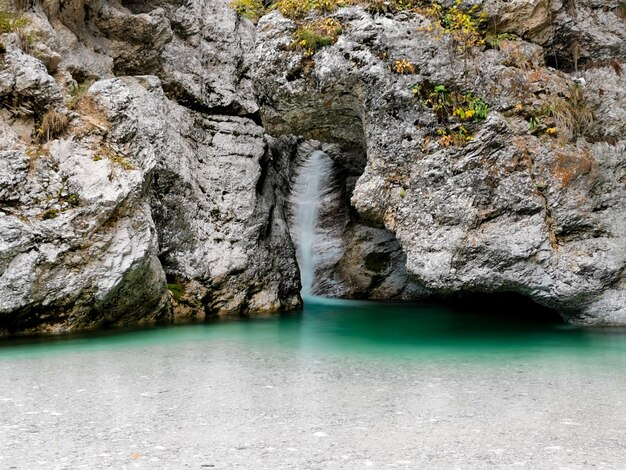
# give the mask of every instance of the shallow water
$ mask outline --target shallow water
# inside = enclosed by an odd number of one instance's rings
[[[0,468],[32,469],[119,468],[312,468],[624,468],[626,462],[626,329],[583,329],[559,323],[508,316],[506,303],[488,315],[469,310],[430,304],[407,305],[308,299],[304,313],[279,317],[69,337],[15,339],[0,342]]]

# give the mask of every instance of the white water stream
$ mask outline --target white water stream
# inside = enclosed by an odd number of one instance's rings
[[[292,202],[294,210],[292,235],[296,244],[297,258],[301,273],[302,291],[301,293],[303,297],[312,295],[316,267],[319,261],[320,255],[316,247],[318,240],[317,222],[320,204],[324,190],[327,186],[329,178],[332,174],[333,162],[327,154],[321,151],[314,151],[308,156],[299,169],[294,182],[294,190],[292,194]]]

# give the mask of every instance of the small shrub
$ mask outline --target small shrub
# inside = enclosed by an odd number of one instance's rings
[[[404,59],[400,60],[396,60],[392,67],[392,71],[398,74],[415,74],[417,70],[415,66],[408,61]]]
[[[489,110],[488,104],[479,97],[470,92],[465,94],[455,91],[448,90],[444,85],[438,85],[432,86],[428,84],[418,84],[411,85],[413,93],[419,96],[423,104],[431,108],[435,113],[439,122],[445,124],[454,116],[461,121],[475,121],[484,120],[488,116]]]
[[[456,0],[455,4],[449,8],[444,8],[440,3],[433,3],[428,8],[418,9],[419,12],[430,18],[433,23],[436,30],[444,34],[450,35],[456,43],[460,51],[465,52],[469,49],[475,46],[480,46],[484,44],[484,40],[482,29],[486,20],[486,14],[479,12],[479,5],[475,5],[469,8],[463,7],[461,0]]]
[[[65,102],[66,106],[71,110],[76,110],[79,104],[85,95],[86,95],[87,91],[91,85],[91,81],[84,81],[84,82],[70,87],[67,92]]]
[[[42,214],[42,220],[49,220],[57,218],[59,214],[59,210],[55,209],[50,209]]]
[[[278,0],[276,3],[276,7],[283,16],[294,19],[302,18],[309,14],[313,10],[318,8],[318,2],[315,0]],[[326,3],[325,1],[325,7],[330,7]],[[329,8],[325,11],[331,11]]]
[[[465,127],[459,126],[458,128],[450,130],[448,129],[439,129],[436,133],[439,137],[439,145],[445,148],[449,147],[454,146],[462,147],[472,140],[473,136]]]
[[[275,8],[284,16],[293,19],[301,19],[313,12],[324,14],[330,13],[336,10],[337,8],[364,3],[367,0],[277,0],[272,7]]]
[[[531,116],[529,119],[529,131],[532,133],[536,131],[541,124],[541,120],[540,116]]]
[[[56,138],[64,133],[68,126],[70,121],[68,116],[51,108],[42,117],[40,126],[37,130],[37,140],[42,141],[49,141],[52,139]]]
[[[299,26],[294,33],[295,40],[293,46],[298,49],[304,49],[307,55],[312,55],[320,48],[334,44],[337,40],[342,31],[341,23],[335,19],[331,18],[322,18]]]
[[[438,38],[445,36],[451,37],[458,52],[463,54],[464,68],[464,75],[468,74],[468,60],[472,53],[474,48],[479,47],[484,45],[483,28],[487,18],[486,14],[479,11],[479,5],[475,5],[468,8],[463,7],[461,0],[456,0],[456,3],[449,8],[444,8],[440,3],[434,3],[429,7],[416,10],[432,20],[433,25],[430,29],[434,29],[437,33]]]
[[[489,105],[483,100],[472,93],[463,93],[453,90],[449,90],[444,84],[434,85],[427,82],[412,85],[412,92],[419,97],[422,103],[433,110],[441,127],[435,130],[434,134],[438,139],[439,144],[444,147],[457,146],[463,146],[473,139],[473,132],[481,121],[487,118],[489,111]]]
[[[265,14],[266,10],[262,0],[233,0],[230,5],[230,6],[236,10],[236,12],[242,16],[251,20],[255,23]]]
[[[0,34],[6,33],[17,32],[21,30],[30,24],[30,21],[26,18],[4,10],[0,10]]]
[[[572,138],[579,135],[583,135],[589,126],[593,123],[594,119],[593,111],[588,102],[580,85],[572,85],[569,90],[569,95],[567,99],[553,97],[548,101],[547,114],[553,118],[556,128],[563,132],[566,137]]]
[[[70,194],[64,198],[65,202],[71,207],[77,207],[80,203],[80,198],[77,193],[73,193],[71,194]]]
[[[393,12],[417,10],[423,3],[421,0],[369,0],[366,7],[369,12],[376,14],[393,13]]]
[[[566,98],[556,95],[550,95],[542,106],[531,111],[531,115],[529,119],[529,130],[532,134],[538,130],[545,130],[545,133],[550,136],[561,136],[566,139],[570,140],[585,133],[588,128],[594,121],[593,111],[584,94],[582,87],[578,84],[570,86]]]
[[[520,39],[517,35],[510,33],[502,33],[498,34],[490,32],[486,34],[485,38],[485,42],[490,46],[495,49],[500,49],[501,41],[512,41]]]

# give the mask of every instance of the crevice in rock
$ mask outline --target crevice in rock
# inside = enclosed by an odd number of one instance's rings
[[[543,183],[537,180],[535,176],[535,169],[534,171],[535,162],[529,150],[525,148],[524,152],[524,156],[527,162],[528,174],[532,184],[536,190],[536,193],[540,198],[543,209],[544,220],[551,248],[555,251],[559,249],[559,239],[556,228],[556,225]]]
[[[236,116],[249,119],[259,126],[263,127],[261,116],[259,111],[252,113],[248,112],[240,103],[233,101],[226,105],[209,106],[197,100],[194,96],[175,86],[163,84],[164,91],[171,100],[184,107],[202,114],[209,115]]]

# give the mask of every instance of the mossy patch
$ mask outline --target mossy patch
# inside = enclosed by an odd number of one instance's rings
[[[167,288],[172,295],[175,301],[179,302],[183,296],[185,292],[184,288],[181,284],[175,283],[171,283],[173,284],[167,284]]]

